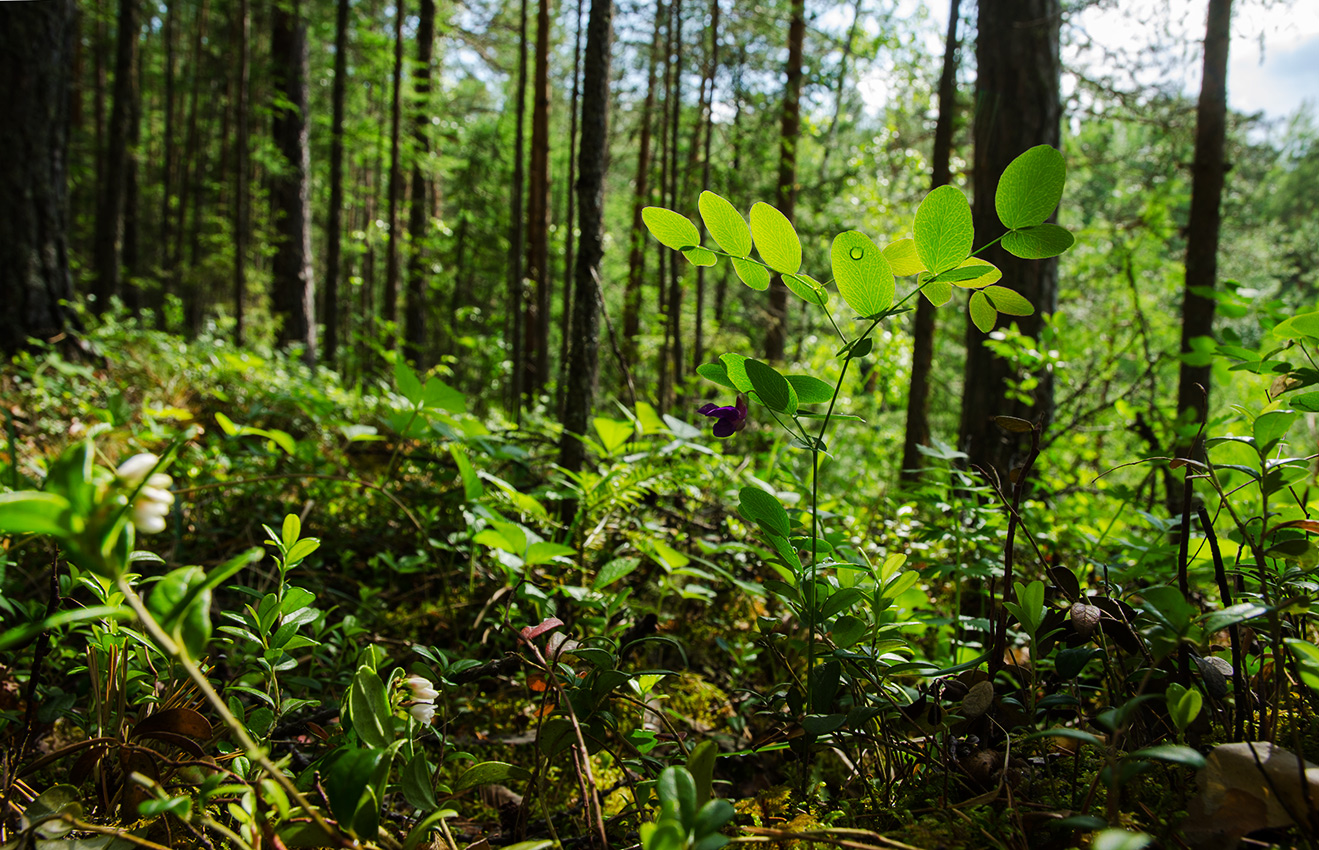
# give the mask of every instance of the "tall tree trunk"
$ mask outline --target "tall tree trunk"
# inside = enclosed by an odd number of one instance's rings
[[[140,83],[142,77],[144,53],[140,44],[135,51],[135,65],[131,80],[131,94],[129,102],[128,141],[125,152],[123,218],[122,265],[124,276],[121,282],[121,294],[126,307],[134,317],[140,316],[142,301],[141,293],[142,263],[140,249],[140,210],[139,169],[141,138],[142,94]]]
[[[0,169],[0,293],[0,353],[13,354],[32,337],[49,341],[76,325],[76,320],[62,303],[73,297],[67,245],[67,160],[71,60],[76,34],[74,0],[48,0],[34,3],[8,3],[0,5],[0,87],[0,148],[11,161]]]
[[[622,327],[624,355],[630,364],[637,360],[637,337],[640,331],[640,317],[645,268],[646,247],[649,239],[642,217],[643,208],[650,203],[649,179],[651,167],[652,116],[656,96],[658,60],[661,47],[661,35],[664,16],[664,8],[656,3],[654,29],[649,62],[646,94],[641,111],[637,166],[634,183],[635,190],[630,235],[629,272],[624,294],[624,309]]]
[[[993,204],[997,183],[1006,166],[1024,150],[1039,144],[1060,144],[1060,73],[1059,36],[1061,15],[1060,0],[1004,0],[980,4],[978,15],[974,174],[973,220],[978,243],[986,244],[1004,233]],[[1030,406],[1006,397],[1009,363],[983,348],[985,336],[969,321],[966,334],[966,360],[959,442],[971,466],[996,470],[1002,482],[1027,446],[1018,435],[1007,435],[993,423],[992,416],[1005,415],[1036,421],[1043,430],[1052,419],[1053,381],[1047,372],[1041,374]],[[1013,288],[1036,306],[1034,315],[1014,319],[1023,334],[1037,338],[1046,317],[1057,308],[1057,260],[1020,260],[996,245],[978,255],[996,265],[1003,273],[1002,285]]]
[[[402,186],[400,151],[401,97],[403,58],[402,23],[405,11],[402,0],[396,0],[394,14],[394,44],[393,93],[390,122],[391,144],[388,191],[388,238],[386,250],[386,270],[384,291],[380,317],[385,327],[385,346],[389,351],[395,347],[399,275],[399,246],[400,220],[398,208]]]
[[[567,200],[566,204],[564,250],[564,279],[561,299],[559,374],[556,389],[558,415],[562,419],[566,397],[566,380],[571,338],[570,332],[572,308],[572,286],[574,270],[574,255],[576,179],[577,132],[578,128],[578,104],[580,93],[580,76],[583,23],[583,0],[577,0],[577,11],[574,44],[573,82],[570,106],[570,134],[568,156]]]
[[[677,209],[679,123],[681,111],[682,36],[682,0],[671,0],[666,56],[666,123],[661,126],[664,139],[661,198],[668,209]],[[680,283],[682,270],[676,256],[667,251],[661,253],[659,288],[662,292],[660,317],[663,323],[663,337],[658,360],[659,386],[657,397],[657,408],[662,414],[667,410],[671,399],[672,375],[677,373],[676,365],[670,373],[670,364],[681,361],[681,343],[678,337],[678,327],[681,311],[681,296]]]
[[[344,150],[343,129],[347,66],[349,0],[337,0],[335,42],[334,79],[332,93],[332,114],[330,168],[330,206],[327,227],[327,243],[324,306],[325,340],[325,362],[333,369],[337,363],[340,324],[339,287],[341,256],[343,196],[343,156]]]
[[[710,0],[710,49],[703,87],[705,95],[703,106],[704,144],[702,159],[702,186],[708,188],[710,184],[712,139],[713,131],[713,101],[715,78],[718,66],[719,28],[720,9],[718,0]],[[704,357],[704,321],[706,293],[705,274],[706,266],[697,266],[693,353],[693,369],[702,364]]]
[[[568,372],[568,388],[558,462],[569,472],[579,472],[584,465],[585,449],[580,437],[585,435],[591,418],[598,375],[599,321],[599,272],[603,251],[603,209],[605,168],[607,151],[612,25],[612,0],[592,0],[587,31],[582,102],[582,135],[579,165],[578,195],[580,240],[576,263],[571,363]],[[565,511],[575,511],[575,506],[566,506]]]
[[[164,28],[165,61],[164,74],[164,146],[161,167],[161,197],[159,219],[159,241],[157,247],[157,263],[160,270],[157,287],[152,294],[151,305],[157,329],[163,329],[165,325],[164,307],[167,294],[171,291],[170,247],[172,243],[173,200],[175,193],[175,180],[177,153],[175,121],[176,85],[176,59],[180,11],[177,0],[171,0],[166,5]]]
[[[234,252],[233,275],[235,328],[234,343],[238,346],[243,345],[245,332],[246,268],[246,243],[248,227],[248,205],[247,164],[249,144],[248,111],[248,95],[250,71],[250,26],[248,0],[239,0],[237,24],[237,31],[240,68],[236,82],[235,110],[237,127],[235,145],[233,217],[233,236]],[[198,199],[194,215],[199,216],[202,191],[199,186],[195,191]],[[194,225],[194,240],[199,232],[199,225]]]
[[[1204,53],[1202,84],[1198,104],[1190,215],[1188,223],[1180,353],[1184,355],[1192,351],[1195,338],[1211,336],[1216,302],[1200,293],[1216,287],[1218,246],[1221,220],[1221,197],[1225,180],[1226,92],[1227,67],[1230,38],[1231,0],[1209,0]],[[1195,365],[1183,361],[1180,366],[1177,398],[1178,434],[1175,449],[1179,457],[1189,456],[1197,424],[1206,413],[1211,373],[1211,364]]]
[[[311,265],[309,180],[310,174],[308,91],[309,61],[306,24],[301,15],[300,2],[294,0],[291,7],[275,5],[272,20],[271,63],[273,88],[283,102],[283,108],[276,107],[272,122],[273,141],[283,161],[270,179],[272,210],[276,236],[275,252],[272,263],[272,311],[281,322],[277,340],[283,345],[302,345],[304,362],[314,365],[316,354],[316,328],[314,318],[314,282]]]
[[[797,146],[800,134],[800,100],[802,85],[802,56],[805,31],[804,0],[793,0],[788,37],[787,79],[781,120],[779,169],[776,196],[776,206],[791,221],[795,220]],[[778,274],[773,277],[769,293],[769,324],[765,341],[765,356],[770,361],[783,360],[786,336],[787,288]]]
[[[934,307],[925,297],[918,297],[913,326],[913,351],[900,480],[905,483],[913,483],[919,479],[924,460],[918,448],[929,443],[928,403],[933,362],[933,346],[936,323]],[[938,92],[938,112],[933,143],[931,189],[948,184],[955,111],[956,79],[959,46],[957,34],[960,12],[960,0],[951,0],[943,63]]]
[[[106,138],[107,130],[106,121],[107,57],[108,41],[106,0],[96,0],[95,13],[95,34],[93,59],[94,65],[94,93],[95,173],[98,204],[105,185],[107,154]]]
[[[429,118],[430,70],[434,38],[435,0],[420,0],[418,32],[417,63],[414,80],[416,103],[413,124],[413,141],[412,186],[409,217],[410,251],[409,255],[405,325],[405,352],[408,358],[422,365],[425,349],[428,279],[425,262],[427,225],[431,208],[428,202],[429,181],[426,176],[426,158],[429,152],[428,130]]]
[[[526,317],[528,376],[527,394],[533,397],[543,390],[549,378],[549,338],[551,291],[548,244],[550,220],[550,132],[549,121],[551,97],[549,75],[550,23],[549,0],[538,0],[537,29],[532,107],[532,131],[530,148],[527,226],[527,279],[534,291],[534,300],[528,302]]]
[[[109,308],[111,298],[119,294],[122,257],[124,201],[127,185],[128,149],[134,112],[132,101],[134,94],[133,80],[140,28],[137,12],[137,0],[120,0],[116,41],[115,72],[105,177],[101,190],[97,217],[93,264],[94,274],[92,294],[95,298],[93,309],[100,314]]]
[[[515,95],[515,137],[510,212],[510,233],[508,293],[508,318],[512,367],[510,389],[511,418],[520,428],[523,394],[526,388],[526,374],[523,332],[524,275],[522,266],[525,232],[523,216],[524,184],[525,180],[523,155],[524,143],[525,100],[527,78],[527,0],[520,0],[518,77]]]

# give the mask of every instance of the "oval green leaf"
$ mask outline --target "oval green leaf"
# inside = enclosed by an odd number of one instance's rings
[[[795,295],[808,303],[824,306],[828,303],[828,293],[819,283],[806,275],[798,274],[784,274],[782,278],[788,289]]]
[[[742,365],[751,384],[762,403],[772,410],[787,414],[795,413],[798,405],[798,399],[789,382],[779,373],[767,364],[748,357]]]
[[[799,238],[791,222],[779,210],[768,204],[759,201],[750,210],[750,226],[755,246],[764,262],[772,269],[781,273],[797,273],[801,267],[802,251]]]
[[[1027,316],[1034,314],[1034,307],[1027,299],[1015,291],[1003,286],[989,286],[984,289],[983,293],[998,312],[1016,316]]]
[[[997,310],[982,291],[974,291],[971,296],[969,303],[969,314],[976,327],[982,332],[988,333],[994,328],[997,318]]]
[[[921,291],[923,296],[935,307],[940,307],[946,304],[951,300],[953,288],[950,283],[944,281],[928,282],[923,285]]]
[[[694,265],[699,266],[711,267],[717,264],[718,256],[712,251],[706,248],[700,246],[696,246],[682,250],[683,255]]]
[[[892,243],[884,248],[883,253],[895,277],[903,277],[915,274],[925,270],[918,256],[914,239],[910,238],[903,238]]]
[[[895,290],[894,274],[883,252],[865,235],[857,231],[847,231],[836,235],[831,248],[832,269],[840,295],[847,304],[863,318],[879,315],[892,306]]]
[[[730,353],[724,353],[720,358],[726,370],[726,376],[736,390],[745,393],[751,392],[753,388],[745,367],[746,356]]]
[[[798,396],[799,404],[817,404],[827,402],[833,397],[834,387],[826,382],[813,376],[803,375],[789,375],[785,378],[791,385]]]
[[[764,291],[769,287],[771,276],[769,270],[759,263],[751,260],[734,257],[731,261],[734,269],[740,280],[751,289],[758,291]]]
[[[1058,225],[1046,223],[1011,232],[1005,235],[1002,241],[1003,247],[1015,256],[1026,259],[1043,259],[1058,256],[1070,248],[1074,242],[1074,237],[1068,230]]]
[[[531,773],[524,768],[503,762],[489,761],[476,764],[464,772],[453,787],[452,791],[455,795],[471,788],[486,785],[523,781],[531,777]]]
[[[764,490],[753,486],[747,486],[740,490],[739,511],[746,520],[760,524],[767,530],[783,538],[789,537],[791,527],[787,513],[777,498]]]
[[[927,195],[918,208],[913,229],[916,252],[926,269],[937,273],[956,267],[970,255],[974,234],[970,206],[964,194],[954,186],[946,185],[935,189]]]
[[[714,193],[704,190],[698,198],[698,208],[703,221],[712,237],[722,250],[737,257],[748,257],[752,247],[752,239],[750,230],[746,222],[729,201]]]
[[[642,212],[642,218],[650,232],[659,242],[672,249],[681,250],[700,245],[701,239],[695,224],[683,215],[661,207],[645,207]]]
[[[58,494],[36,491],[21,491],[0,495],[0,532],[13,534],[26,533],[61,535],[68,533],[63,520],[70,506],[68,500]]]
[[[1009,164],[999,181],[995,196],[995,206],[1000,220],[1010,230],[1018,230],[1042,224],[1060,203],[1065,181],[1065,165],[1061,152],[1047,145],[1039,145],[1024,152]]]
[[[709,363],[698,366],[696,371],[703,377],[719,385],[732,389],[737,389],[728,376],[727,367],[721,362],[717,363]]]

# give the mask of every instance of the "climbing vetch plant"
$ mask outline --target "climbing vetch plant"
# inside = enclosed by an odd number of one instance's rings
[[[969,290],[969,318],[984,333],[993,329],[999,313],[1015,316],[1031,315],[1035,307],[1019,293],[1001,284],[1001,270],[976,255],[1000,240],[1007,251],[1025,259],[1043,259],[1064,253],[1074,241],[1068,230],[1047,221],[1060,202],[1066,178],[1062,154],[1047,145],[1025,151],[1006,168],[997,188],[994,205],[1007,233],[975,250],[971,208],[962,190],[947,185],[929,192],[916,211],[911,236],[881,247],[861,231],[846,231],[833,238],[830,254],[831,279],[823,282],[804,272],[801,242],[791,223],[778,209],[761,202],[750,208],[749,223],[729,201],[707,190],[699,196],[698,212],[716,247],[705,246],[695,222],[672,210],[649,206],[642,216],[653,237],[697,265],[712,266],[726,260],[749,288],[766,291],[775,272],[791,292],[822,312],[839,337],[838,366],[832,382],[813,375],[785,375],[766,363],[732,352],[698,368],[699,374],[762,407],[811,457],[810,529],[795,530],[778,496],[753,486],[741,489],[739,512],[757,526],[775,556],[770,565],[779,575],[764,585],[795,609],[806,630],[807,669],[803,686],[789,690],[787,704],[800,719],[806,743],[846,725],[854,727],[875,717],[880,708],[859,714],[837,699],[842,673],[871,678],[885,655],[895,662],[887,672],[920,667],[890,653],[904,642],[886,638],[878,617],[916,578],[901,571],[902,556],[891,557],[881,566],[840,562],[824,536],[819,510],[818,473],[835,421],[860,419],[835,408],[851,362],[871,352],[874,332],[886,319],[907,311],[918,294],[937,307],[949,303],[956,288]],[[719,418],[715,435],[731,438],[746,415],[743,408],[707,406],[699,412]],[[855,320],[850,323],[831,309],[830,282]],[[910,290],[898,298],[897,279],[912,279]]]

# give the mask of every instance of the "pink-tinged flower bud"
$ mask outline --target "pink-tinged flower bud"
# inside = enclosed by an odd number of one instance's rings
[[[433,702],[439,693],[433,686],[431,681],[423,677],[414,675],[404,681],[411,693],[411,698],[420,703]]]
[[[433,722],[436,710],[434,704],[429,702],[418,702],[408,708],[409,715],[423,725],[429,725]]]

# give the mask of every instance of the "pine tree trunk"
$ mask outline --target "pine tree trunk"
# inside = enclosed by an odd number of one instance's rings
[[[1230,38],[1231,0],[1209,0],[1203,66],[1202,85],[1198,103],[1194,160],[1192,167],[1192,193],[1187,239],[1180,353],[1192,352],[1194,339],[1211,336],[1216,302],[1196,291],[1212,290],[1216,286],[1218,249],[1221,219],[1221,198],[1225,181],[1226,91],[1227,66]],[[1180,365],[1177,400],[1178,436],[1175,449],[1179,457],[1189,456],[1195,431],[1205,414],[1210,386],[1211,364],[1193,365],[1182,361]]]
[[[612,28],[612,0],[592,0],[587,30],[582,101],[582,136],[579,160],[578,198],[580,239],[576,263],[572,344],[559,462],[568,472],[579,472],[584,464],[586,450],[579,436],[586,434],[592,413],[598,376],[599,325],[599,272],[603,251],[603,212],[605,169],[607,150]],[[565,505],[565,514],[575,513],[575,505]]]
[[[33,338],[50,341],[76,325],[76,320],[62,303],[73,298],[67,243],[67,154],[69,127],[70,68],[76,33],[74,0],[48,0],[44,2],[0,4],[0,92],[5,119],[0,121],[0,149],[13,159],[0,173],[0,280],[0,352],[11,355]]]
[[[711,170],[711,154],[713,130],[713,101],[715,77],[718,68],[719,22],[720,13],[719,0],[710,0],[710,48],[703,86],[705,94],[703,106],[704,142],[701,185],[706,188],[710,186]],[[704,320],[706,295],[705,266],[697,266],[693,353],[693,369],[701,365],[704,358]]]
[[[1010,162],[1022,152],[1037,144],[1060,144],[1060,72],[1059,37],[1061,12],[1059,0],[1006,0],[980,4],[978,14],[973,213],[977,243],[982,245],[997,238],[1003,231],[993,203],[999,177]],[[1003,483],[1029,446],[1021,435],[1007,435],[992,422],[993,416],[1008,415],[1036,422],[1044,430],[1052,418],[1053,382],[1049,372],[1040,373],[1030,406],[1006,397],[1010,365],[984,348],[985,335],[968,321],[966,335],[966,359],[959,442],[970,466],[995,471]],[[1023,334],[1038,338],[1045,317],[1057,308],[1057,260],[1021,260],[996,245],[980,254],[1004,273],[1001,285],[1015,289],[1035,306],[1034,316],[1013,318]]]
[[[681,112],[682,29],[682,0],[670,0],[666,55],[665,119],[661,126],[663,144],[660,195],[663,205],[670,209],[677,209],[679,119]],[[679,283],[681,272],[678,257],[669,251],[662,251],[658,284],[661,295],[659,317],[662,322],[662,340],[657,367],[659,377],[656,407],[660,413],[666,412],[671,399],[672,381],[670,362],[680,360],[680,343],[675,333],[681,308]]]
[[[234,262],[233,267],[233,292],[235,322],[234,341],[237,346],[243,345],[245,333],[246,267],[246,243],[248,228],[248,206],[247,165],[249,145],[248,112],[248,95],[250,71],[250,26],[248,0],[239,0],[237,25],[238,47],[240,67],[236,83],[235,109],[237,125],[235,147],[233,217]],[[198,198],[194,215],[195,219],[200,215],[201,185],[195,191]],[[196,222],[192,238],[197,239],[201,226]]]
[[[537,29],[532,107],[532,131],[529,158],[529,175],[527,225],[527,280],[533,288],[534,296],[527,306],[526,326],[528,380],[527,393],[532,398],[545,388],[549,375],[549,338],[551,291],[548,244],[550,221],[550,132],[549,121],[551,96],[549,74],[550,20],[549,0],[538,0]]]
[[[393,94],[390,122],[390,134],[391,144],[388,189],[388,237],[386,251],[386,266],[385,283],[380,315],[386,334],[384,345],[387,350],[394,349],[396,334],[394,328],[396,320],[400,271],[399,266],[400,218],[398,208],[402,186],[400,152],[401,134],[401,100],[403,57],[402,22],[405,12],[402,0],[396,0],[394,15],[394,45]]]
[[[301,345],[305,362],[314,364],[316,356],[314,309],[314,281],[311,267],[309,178],[310,170],[308,91],[309,59],[306,22],[301,18],[300,4],[295,0],[291,8],[281,5],[275,7],[272,19],[271,63],[273,88],[285,103],[284,108],[276,108],[272,122],[273,141],[283,161],[269,180],[275,231],[275,252],[272,263],[272,311],[281,323],[278,339],[281,345]]]
[[[409,213],[409,257],[404,340],[406,356],[423,367],[426,341],[426,314],[429,307],[426,293],[429,288],[425,264],[427,223],[429,219],[429,185],[424,161],[429,152],[428,132],[429,116],[430,71],[434,38],[435,0],[420,0],[418,31],[417,62],[414,80],[416,107],[413,119],[413,141],[412,186]]]
[[[800,133],[800,98],[802,86],[802,56],[805,31],[804,0],[792,0],[792,9],[788,36],[787,80],[781,121],[779,170],[776,197],[777,208],[792,222],[795,218],[797,145]],[[765,343],[765,357],[772,361],[783,360],[786,336],[787,289],[780,276],[775,274],[769,290],[769,323]]]
[[[933,348],[936,323],[934,307],[925,297],[918,297],[913,326],[913,351],[900,480],[905,483],[914,483],[919,479],[924,460],[918,447],[930,443],[928,404],[933,364]],[[957,34],[960,12],[960,0],[951,0],[943,63],[938,92],[939,108],[933,143],[931,189],[948,184],[950,178],[949,167],[951,156],[959,45]]]
[[[515,135],[510,212],[510,233],[508,293],[508,319],[512,370],[509,390],[511,419],[520,427],[523,396],[527,385],[524,331],[524,277],[522,265],[525,235],[525,223],[523,218],[525,177],[523,152],[524,148],[525,99],[527,80],[527,0],[520,0],[518,77],[515,94]]]
[[[113,297],[120,294],[124,217],[124,201],[127,190],[127,178],[129,147],[134,110],[132,103],[134,92],[133,82],[140,28],[137,12],[138,0],[120,0],[116,41],[115,72],[105,175],[98,206],[93,264],[94,276],[92,291],[95,301],[93,308],[98,314],[107,310]]]
[[[157,245],[158,287],[152,292],[151,305],[157,329],[165,329],[164,307],[167,295],[171,290],[170,247],[172,243],[172,226],[177,153],[175,121],[176,85],[176,62],[179,10],[177,0],[166,3],[164,30],[165,59],[164,76],[164,124],[163,128],[164,146],[161,168],[161,197],[159,219],[159,240]]]
[[[660,52],[663,17],[663,8],[657,4],[655,8],[655,22],[648,68],[648,83],[640,117],[637,166],[634,183],[635,190],[630,238],[629,271],[625,290],[622,329],[624,355],[630,364],[637,360],[637,337],[640,331],[640,317],[645,268],[646,249],[649,237],[642,218],[642,211],[650,202],[649,178],[651,167],[652,114],[656,97],[658,57]]]
[[[344,148],[343,131],[347,65],[349,0],[337,0],[335,38],[334,80],[333,84],[330,167],[330,206],[327,224],[327,240],[324,306],[325,341],[325,363],[332,368],[336,368],[338,353],[340,320],[339,287],[341,256],[343,197],[343,158]]]
[[[574,267],[576,168],[578,119],[578,106],[580,94],[580,76],[583,23],[583,0],[577,0],[577,10],[574,43],[573,83],[570,106],[570,132],[568,156],[567,200],[566,204],[564,250],[564,276],[561,300],[559,374],[556,390],[558,415],[562,419],[566,397],[566,381],[571,339],[572,291]]]

